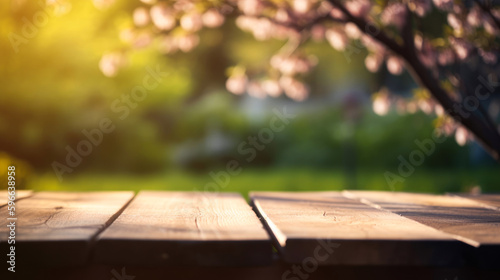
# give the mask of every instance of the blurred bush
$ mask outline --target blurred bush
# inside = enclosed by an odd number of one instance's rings
[[[15,179],[15,185],[16,189],[25,189],[32,174],[32,171],[29,165],[25,162],[21,160],[10,157],[7,153],[0,152],[0,188],[7,189],[8,185],[8,176],[9,178],[8,172],[10,172],[8,169],[9,166],[15,166],[15,175],[13,176]]]
[[[125,43],[119,38],[120,30],[132,24],[130,14],[139,3],[119,1],[106,10],[97,10],[90,1],[64,1],[71,4],[65,13],[50,16],[46,24],[36,30],[36,34],[25,43],[19,45],[19,53],[14,51],[10,40],[0,40],[0,82],[2,86],[0,97],[0,147],[2,167],[14,161],[22,170],[19,174],[20,186],[31,170],[39,172],[52,172],[51,164],[55,161],[64,163],[69,148],[75,149],[86,137],[81,131],[96,129],[102,119],[109,118],[115,126],[114,132],[104,135],[102,143],[93,148],[92,153],[84,158],[73,174],[87,170],[105,173],[141,173],[156,172],[178,167],[201,171],[225,166],[228,160],[235,159],[248,167],[303,167],[329,169],[350,166],[362,168],[397,168],[399,155],[406,157],[415,147],[414,140],[429,138],[433,130],[431,117],[419,114],[376,116],[365,104],[360,117],[355,120],[347,119],[341,101],[331,102],[332,97],[350,85],[363,86],[363,93],[374,88],[375,76],[368,73],[363,66],[364,55],[353,56],[350,64],[342,54],[331,50],[328,44],[311,44],[306,48],[318,56],[319,65],[308,78],[312,94],[311,99],[299,105],[284,98],[258,100],[243,96],[234,96],[224,91],[225,69],[240,62],[256,68],[266,67],[269,56],[281,47],[280,42],[258,43],[249,35],[226,26],[222,30],[211,30],[201,34],[201,44],[193,53],[165,56],[150,48],[143,48],[126,56]],[[290,106],[297,109],[297,117],[249,162],[238,151],[238,145],[268,126],[273,115],[272,107]],[[30,19],[44,7],[37,2],[27,1],[3,1],[0,5],[0,35],[5,38],[14,33],[22,35],[25,18]],[[123,118],[112,109],[112,104],[130,93],[135,86],[141,85],[149,67],[158,67],[169,75],[159,86],[149,91],[147,97],[130,110],[130,114]],[[470,156],[467,148],[459,148],[452,140],[438,145],[434,154],[426,158],[423,166],[452,168],[466,165]],[[127,66],[111,77],[105,77],[99,69],[101,56],[108,52],[124,56]]]

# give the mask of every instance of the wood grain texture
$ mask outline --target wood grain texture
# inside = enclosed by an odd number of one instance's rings
[[[464,245],[444,233],[393,213],[377,209],[354,200],[345,197],[339,192],[276,193],[272,192],[258,192],[249,194],[254,206],[273,235],[276,245],[285,261],[289,262],[298,263],[313,259],[320,264],[355,265],[442,265],[459,264],[463,262],[460,252]]]
[[[16,201],[30,196],[34,193],[30,190],[16,190]],[[0,191],[0,208],[8,203],[8,194],[7,190],[4,190]]]
[[[139,193],[126,210],[117,218],[115,222],[100,235],[96,247],[95,262],[111,264],[116,263],[127,264],[162,265],[181,264],[214,266],[221,265],[248,265],[267,264],[271,262],[272,252],[271,242],[262,224],[246,202],[239,194],[227,193],[165,192],[144,191]]]
[[[82,193],[60,192],[39,192],[30,197],[16,203],[16,252],[18,265],[76,265],[83,264],[89,256],[89,244],[99,231],[103,230],[120,210],[134,196],[134,192],[88,192]],[[9,230],[6,219],[1,219],[0,224],[0,238],[2,245],[2,253],[8,249],[6,241],[9,235]],[[7,217],[7,207],[2,207],[0,211],[0,217]]]
[[[383,192],[350,191],[345,194],[364,200],[381,208],[398,214],[450,234],[455,238],[474,246],[468,254],[470,258],[474,258],[477,264],[500,266],[500,213],[493,209],[488,208],[483,204],[467,198],[453,196],[407,193]]]
[[[475,195],[473,194],[469,194],[453,193],[455,194],[450,194],[448,195],[455,196],[459,196],[461,197],[470,199],[483,204],[487,208],[489,208],[500,211],[500,194],[479,194]]]

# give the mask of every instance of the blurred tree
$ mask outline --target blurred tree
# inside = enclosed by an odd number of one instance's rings
[[[0,152],[6,152],[10,157],[22,160],[39,170],[47,170],[54,161],[64,162],[69,149],[75,149],[79,142],[88,138],[81,132],[97,129],[102,119],[112,119],[115,129],[112,134],[104,135],[102,142],[82,163],[81,168],[90,167],[105,171],[150,171],[163,168],[168,160],[164,143],[160,140],[158,128],[150,123],[151,107],[161,107],[165,111],[176,107],[191,91],[192,77],[186,66],[171,59],[158,59],[162,56],[155,51],[137,51],[126,57],[122,54],[128,49],[128,44],[121,41],[118,35],[119,30],[130,21],[127,13],[135,8],[125,1],[100,11],[89,1],[70,1],[66,0],[28,1],[12,1],[1,1],[0,6],[0,83]],[[133,88],[143,83],[144,76],[148,74],[148,68],[158,67],[171,75],[148,92],[147,97],[135,108],[130,108],[126,122],[121,120],[121,111],[118,115],[111,105],[125,95],[130,95]],[[114,58],[115,63],[129,65],[126,70],[109,77],[104,76],[99,69],[99,62],[103,54]],[[114,67],[100,68],[108,73],[112,72]]]
[[[305,99],[309,93],[308,86],[301,80],[318,62],[316,58],[303,50],[309,40],[319,41],[325,39],[349,61],[355,56],[363,54],[362,47],[366,47],[369,52],[365,59],[366,69],[376,73],[385,61],[388,72],[399,76],[406,68],[423,89],[415,92],[415,99],[408,102],[399,98],[391,98],[388,92],[377,95],[373,105],[375,112],[386,113],[391,102],[395,102],[399,109],[414,111],[416,107],[427,113],[436,113],[441,132],[454,135],[458,143],[463,144],[473,136],[498,160],[500,152],[500,136],[497,122],[499,111],[498,89],[500,16],[498,1],[486,0],[466,0],[462,1],[446,0],[324,0],[247,0],[203,1],[185,0],[171,1],[141,0],[144,4],[131,13],[136,26],[122,31],[132,45],[140,44],[145,36],[157,38],[157,47],[162,53],[189,52],[200,42],[199,32],[203,27],[214,28],[235,17],[236,26],[245,31],[251,32],[257,41],[272,40],[282,40],[286,41],[270,59],[267,67],[251,65],[239,65],[228,69],[227,89],[234,94],[247,93],[255,97],[277,97],[283,93],[290,98],[300,101]],[[112,58],[104,56],[101,61],[101,69],[115,63]],[[113,71],[103,73],[114,76]]]

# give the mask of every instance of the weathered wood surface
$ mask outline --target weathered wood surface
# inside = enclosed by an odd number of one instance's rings
[[[274,266],[271,239],[280,252],[281,266],[289,263],[300,264],[305,271],[324,271],[317,265],[330,265],[334,268],[355,266],[360,267],[431,267],[436,266],[470,268],[497,273],[500,266],[500,213],[497,207],[498,195],[483,195],[471,197],[463,194],[443,195],[359,191],[290,193],[258,192],[250,194],[255,213],[239,194],[226,193],[156,192],[145,191],[136,196],[131,192],[42,192],[38,193],[20,192],[16,204],[16,261],[19,268],[53,266],[57,269],[69,265],[112,265],[134,267],[162,267],[172,265],[187,265],[193,268],[209,266],[241,267],[246,266],[261,267]],[[8,252],[8,207],[0,207],[0,251]],[[285,279],[296,276],[291,268],[278,275]],[[2,254],[0,260],[5,263],[6,254]]]
[[[500,211],[500,194],[476,194],[478,195],[470,194],[449,194],[453,196],[458,196],[466,198],[482,203],[485,207]]]
[[[33,192],[29,190],[16,190],[16,201],[30,196]],[[0,207],[1,207],[7,204],[9,200],[8,199],[8,195],[9,197],[7,190],[4,190],[0,191]]]
[[[278,193],[270,192],[257,192],[250,194],[253,205],[273,235],[276,245],[285,261],[300,263],[307,260],[321,264],[354,265],[450,265],[463,263],[460,253],[464,245],[445,233],[390,212],[377,209],[357,201],[345,197],[339,192]]]
[[[17,262],[20,266],[27,265],[77,265],[84,264],[89,256],[90,243],[97,234],[106,227],[133,196],[133,192],[85,192],[81,193],[63,192],[39,192],[28,198],[16,202],[16,245]],[[7,252],[8,245],[6,241],[11,230],[6,226],[10,221],[3,218],[0,222],[0,237],[2,252]],[[8,217],[7,207],[1,207],[0,212],[0,217]]]
[[[475,259],[476,264],[491,265],[500,267],[500,213],[493,209],[487,207],[482,203],[466,198],[454,196],[408,193],[382,192],[352,191],[347,191],[346,195],[358,198],[367,203],[398,214],[450,234],[455,238],[477,248],[475,249],[471,248],[470,257]]]
[[[183,264],[208,266],[253,265],[270,264],[272,255],[272,247],[269,237],[260,221],[241,195],[232,193],[163,192],[144,191],[139,193],[133,201],[111,226],[100,235],[96,246],[95,261],[99,263],[112,263],[158,265]]]

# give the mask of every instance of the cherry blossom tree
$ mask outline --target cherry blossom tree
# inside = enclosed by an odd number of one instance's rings
[[[453,134],[458,143],[464,145],[469,139],[476,139],[498,161],[500,153],[500,135],[497,120],[500,109],[498,91],[500,18],[500,8],[494,0],[373,0],[241,0],[209,1],[181,0],[175,1],[141,0],[142,5],[134,10],[132,16],[136,28],[121,31],[121,37],[135,47],[141,47],[157,39],[159,51],[167,54],[179,51],[188,53],[200,43],[198,32],[204,28],[216,28],[233,18],[238,28],[253,35],[257,41],[276,39],[284,41],[283,47],[269,59],[269,66],[263,68],[264,75],[250,76],[242,65],[231,67],[226,84],[227,90],[237,95],[245,93],[257,97],[276,97],[283,94],[292,99],[299,101],[306,99],[309,93],[308,86],[301,80],[318,62],[315,57],[301,50],[305,42],[326,40],[335,50],[343,52],[348,61],[353,55],[364,55],[363,47],[368,50],[364,64],[369,71],[376,72],[384,65],[391,74],[398,75],[408,71],[421,88],[415,91],[415,97],[408,100],[392,94],[385,88],[375,95],[373,106],[375,113],[385,114],[392,105],[399,111],[412,112],[419,110],[429,114],[436,114],[440,132],[448,135]],[[103,56],[100,67],[105,75],[113,76],[123,64],[123,59],[114,52]],[[102,5],[103,0],[93,0]]]

